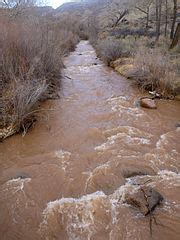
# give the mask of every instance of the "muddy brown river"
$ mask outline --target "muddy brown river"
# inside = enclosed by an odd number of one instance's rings
[[[180,128],[175,127],[180,117],[179,102],[159,100],[157,103],[158,109],[154,110],[144,109],[137,106],[137,100],[144,95],[132,83],[105,66],[96,56],[95,51],[87,41],[81,41],[74,52],[65,59],[66,68],[63,73],[62,85],[59,99],[46,102],[43,107],[47,110],[48,115],[43,113],[42,118],[26,136],[16,135],[6,140],[0,144],[0,240],[7,240],[112,240],[146,240],[150,239],[163,240],[177,240],[180,236],[180,177],[179,170],[180,154],[179,147]],[[154,188],[162,194],[164,198],[163,202],[153,213],[156,220],[152,222],[152,237],[150,233],[150,217],[142,215],[139,211],[124,203],[123,199],[125,194],[140,186],[137,184],[145,184]]]

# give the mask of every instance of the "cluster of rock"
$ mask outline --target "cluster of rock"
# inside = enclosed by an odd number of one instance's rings
[[[141,98],[140,101],[140,106],[146,108],[153,109],[157,109],[157,106],[155,100],[147,97],[143,98]]]
[[[143,186],[144,187],[140,187],[136,192],[126,194],[125,199],[125,203],[129,204],[134,207],[138,209],[142,214],[146,216],[147,215],[151,213],[156,207],[157,206],[162,202],[163,198],[161,194],[151,187]]]

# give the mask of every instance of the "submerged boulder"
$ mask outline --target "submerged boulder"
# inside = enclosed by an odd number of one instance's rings
[[[152,109],[156,109],[157,108],[155,100],[148,98],[142,98],[140,101],[140,106],[146,108]]]
[[[10,179],[19,179],[17,178],[23,179],[30,178],[29,174],[22,172],[20,172],[18,173]]]
[[[162,195],[154,189],[150,187],[141,187],[135,192],[126,194],[125,199],[125,203],[129,204],[138,209],[145,216],[152,212],[156,207],[156,206],[160,204],[160,203],[163,199]]]

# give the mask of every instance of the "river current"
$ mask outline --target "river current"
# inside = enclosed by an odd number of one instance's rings
[[[150,239],[175,240],[179,239],[180,233],[180,147],[179,143],[180,135],[180,129],[176,125],[180,119],[179,102],[173,101],[157,100],[157,110],[141,109],[137,104],[138,99],[145,95],[134,86],[130,80],[125,79],[106,66],[98,59],[94,50],[88,41],[81,41],[74,52],[64,60],[66,67],[63,71],[60,99],[47,101],[43,106],[47,113],[43,115],[34,128],[30,130],[26,136],[16,135],[0,143],[0,240],[7,240],[107,240],[146,240]],[[152,224],[152,236],[150,236],[150,218],[142,215],[135,209],[124,203],[124,194],[131,192],[141,184],[145,184],[154,188],[163,195],[164,201],[154,212],[155,220]]]

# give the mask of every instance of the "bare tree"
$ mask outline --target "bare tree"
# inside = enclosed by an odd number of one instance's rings
[[[144,9],[138,6],[134,7],[146,15],[146,29],[148,29],[149,25],[149,21],[150,9],[151,5],[153,2],[153,0],[152,0],[148,2],[147,1],[146,8],[147,9]]]
[[[179,25],[177,25],[175,33],[173,37],[172,43],[170,47],[170,49],[174,48],[178,43],[180,38],[180,23],[177,24]]]
[[[113,27],[116,27],[123,19],[128,13],[129,12],[126,8],[124,11],[118,10],[117,10],[116,14],[114,14],[112,19],[113,23]]]
[[[173,6],[174,4],[173,11],[173,17],[171,31],[170,35],[170,39],[173,39],[175,28],[176,21],[177,17],[177,0],[173,0]]]
[[[168,0],[165,0],[165,27],[164,36],[166,37],[167,36],[167,32],[168,20]]]
[[[10,19],[14,19],[18,16],[25,12],[26,9],[34,6],[38,4],[39,3],[41,2],[37,0],[0,0],[0,7],[5,8],[9,10],[8,13]]]
[[[10,8],[16,8],[22,6],[32,6],[36,4],[38,2],[35,0],[0,0],[0,5],[1,7]]]
[[[161,23],[162,9],[162,0],[156,0],[156,41],[158,41],[160,36],[161,30]]]
[[[108,1],[107,4],[107,9],[109,17],[109,18],[111,22],[112,27],[114,27],[118,26],[119,23],[123,20],[126,15],[128,15],[129,12],[127,8],[123,9],[121,5],[121,3],[117,2],[112,2]]]

